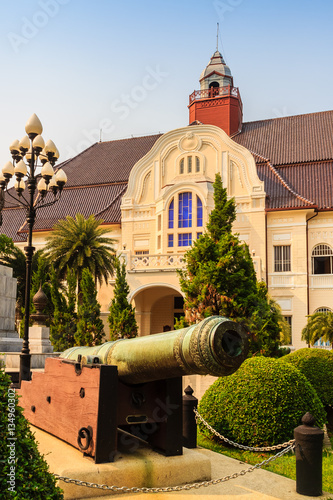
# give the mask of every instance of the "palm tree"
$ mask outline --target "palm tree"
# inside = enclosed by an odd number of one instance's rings
[[[114,273],[115,251],[113,247],[115,240],[109,237],[103,236],[109,231],[99,227],[104,220],[98,220],[92,215],[86,219],[82,214],[77,214],[75,218],[68,216],[54,225],[52,235],[47,238],[47,243],[44,250],[46,256],[53,264],[57,272],[60,279],[66,279],[67,269],[74,269],[76,274],[77,279],[78,295],[80,295],[80,284],[82,277],[82,272],[86,267],[90,271],[94,278],[96,283],[102,284],[103,280],[107,283],[108,277]]]
[[[307,341],[308,345],[313,345],[321,338],[323,341],[330,342],[333,349],[333,312],[329,311],[325,312],[318,312],[308,317],[308,321],[307,325],[303,328],[302,333],[302,340]]]

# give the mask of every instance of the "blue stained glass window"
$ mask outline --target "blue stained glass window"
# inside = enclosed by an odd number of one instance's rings
[[[168,234],[168,247],[173,247],[174,245],[174,235],[172,234]]]
[[[169,206],[169,216],[168,225],[169,229],[172,228],[170,229],[174,228],[174,201],[173,199]]]
[[[178,234],[178,246],[190,246],[192,243],[192,233],[180,233],[182,234]]]
[[[197,196],[197,227],[202,227],[203,225],[203,208],[201,199]]]
[[[183,228],[192,227],[192,193],[189,192],[179,193],[178,216],[178,227]]]

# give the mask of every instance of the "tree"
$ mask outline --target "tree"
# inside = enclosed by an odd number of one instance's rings
[[[236,216],[234,199],[228,200],[226,190],[222,185],[221,176],[217,173],[214,185],[214,200],[215,206],[210,215],[206,233],[193,243],[192,247],[184,256],[186,267],[178,272],[181,288],[185,296],[184,305],[186,322],[192,324],[212,315],[221,315],[242,323],[245,328],[251,333],[250,341],[252,353],[259,351],[264,354],[269,355],[276,351],[280,343],[280,329],[278,323],[284,320],[273,300],[268,297],[266,285],[257,282],[252,259],[247,245],[241,243],[237,236],[232,234],[231,229]]]
[[[231,233],[232,222],[235,218],[235,203],[233,199],[227,201],[226,190],[222,186],[221,176],[217,173],[214,185],[214,199],[215,207],[210,214],[206,233],[193,243],[192,247],[185,255],[186,267],[178,272],[180,279],[181,288],[185,295],[185,318],[190,324],[212,315],[224,315],[235,319],[244,316],[249,302],[257,292],[256,285],[256,275],[247,245],[241,244],[237,236]]]
[[[308,321],[307,325],[303,328],[302,333],[302,340],[305,340],[309,345],[313,345],[320,339],[326,342],[330,342],[333,350],[333,312],[329,311],[325,312],[318,312],[308,316]]]
[[[100,317],[100,305],[97,300],[97,292],[93,277],[90,271],[86,267],[82,272],[81,286],[82,300],[78,307],[78,313],[77,330],[74,335],[76,345],[82,345],[91,346],[101,344],[104,334],[104,327],[102,319]]]
[[[129,287],[126,278],[126,268],[124,262],[120,262],[119,258],[117,258],[115,263],[116,275],[114,294],[109,311],[110,312],[108,318],[110,329],[110,340],[116,340],[120,338],[132,338],[137,336],[138,329],[135,317],[135,311],[131,304],[128,301]]]
[[[19,397],[11,387],[11,379],[0,365],[0,455],[1,459],[0,476],[0,496],[2,500],[63,500],[63,491],[55,485],[57,481],[54,475],[50,472],[49,467],[44,457],[40,454],[35,437],[29,423],[23,415],[23,408],[19,406]]]
[[[257,282],[257,297],[254,301],[253,306],[250,308],[251,314],[247,321],[247,326],[252,335],[251,336],[250,350],[252,354],[258,353],[275,355],[284,351],[279,351],[279,345],[289,343],[290,335],[290,326],[283,316],[280,307],[268,294],[267,285],[263,282]]]
[[[210,214],[209,221],[207,225],[207,229],[212,239],[216,242],[227,232],[231,232],[233,223],[236,217],[235,201],[234,198],[227,199],[227,190],[223,188],[222,182],[220,174],[216,174],[215,182],[213,186],[214,188],[214,208]]]
[[[61,291],[56,273],[52,266],[50,274],[51,284],[51,297],[54,310],[50,326],[50,339],[55,350],[61,352],[75,345],[75,340],[74,336],[77,328],[77,316],[75,311],[76,305],[76,275],[74,270],[67,269],[67,286],[64,292]]]
[[[109,230],[98,227],[104,222],[96,219],[92,214],[86,220],[82,214],[77,214],[75,218],[68,216],[54,225],[52,235],[47,238],[47,243],[45,249],[46,255],[52,262],[57,271],[59,278],[62,280],[66,279],[68,268],[75,270],[78,290],[78,295],[80,295],[80,285],[82,278],[82,273],[85,268],[89,269],[94,278],[96,283],[102,285],[103,280],[107,283],[109,276],[113,274],[115,254],[113,246],[115,240],[104,236]]]
[[[4,234],[1,234],[0,237],[0,256],[10,254],[14,247],[14,244],[12,239],[8,237]]]

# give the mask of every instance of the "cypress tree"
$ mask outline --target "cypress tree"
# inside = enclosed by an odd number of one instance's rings
[[[97,292],[95,283],[92,274],[86,267],[82,272],[82,278],[80,284],[81,296],[81,300],[79,305],[77,314],[78,318],[77,326],[77,330],[74,335],[76,345],[89,346],[97,345],[102,342],[104,335],[104,326],[100,314],[101,307],[97,300]]]
[[[51,295],[52,303],[54,308],[52,320],[50,326],[50,339],[53,345],[55,351],[59,351],[61,352],[75,345],[75,341],[74,337],[77,327],[77,316],[75,311],[76,305],[76,275],[74,270],[67,270],[67,287],[65,291],[61,292],[55,271],[52,266],[51,273]]]
[[[110,340],[116,340],[120,338],[132,338],[137,336],[138,329],[135,317],[135,311],[131,304],[128,303],[129,286],[126,279],[126,268],[124,262],[120,262],[119,258],[117,258],[115,263],[116,275],[114,294],[109,311],[110,311],[108,318],[110,329]]]
[[[227,198],[227,190],[222,186],[221,176],[217,173],[214,184],[214,208],[210,214],[205,233],[196,240],[184,256],[186,267],[178,271],[181,289],[185,297],[184,303],[185,319],[179,325],[192,324],[212,315],[224,316],[242,323],[249,333],[250,347],[253,353],[260,351],[262,354],[271,355],[277,350],[280,343],[280,331],[279,322],[283,321],[282,316],[273,300],[268,297],[266,285],[257,283],[253,262],[247,245],[240,242],[239,238],[231,232],[232,224],[236,217],[235,200]]]

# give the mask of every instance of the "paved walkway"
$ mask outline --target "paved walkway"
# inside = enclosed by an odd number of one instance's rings
[[[37,440],[39,449],[49,464],[51,472],[64,476],[100,484],[106,483],[127,486],[140,485],[143,473],[154,484],[180,484],[184,482],[192,483],[198,477],[210,477],[210,468],[212,479],[218,479],[248,469],[251,465],[202,448],[191,450],[184,449],[184,454],[179,457],[164,457],[144,448],[131,455],[122,457],[113,463],[95,465],[91,458],[84,457],[81,452],[68,444],[41,430],[31,426]],[[296,493],[296,482],[292,480],[265,470],[257,469],[243,475],[219,484],[185,491],[166,493],[152,493],[110,494],[104,490],[74,486],[62,483],[66,490],[65,498],[81,500],[85,498],[92,498],[100,500],[109,500],[117,498],[124,500],[183,500],[190,500],[190,497],[195,497],[199,500],[215,500],[219,499],[230,500],[280,500],[333,499],[333,494],[327,494],[320,497],[308,497]]]
[[[227,500],[303,500],[326,499],[333,498],[333,494],[328,494],[318,497],[310,497],[302,495],[296,493],[296,482],[292,480],[265,470],[256,470],[239,477],[220,484],[187,491],[168,493],[126,494],[95,497],[95,500],[109,500],[117,498],[124,500],[189,500],[189,497],[194,497],[198,500],[216,500],[220,499]],[[211,459],[212,469],[212,479],[219,478],[250,467],[251,466],[217,453],[207,450],[202,449],[199,451]]]

